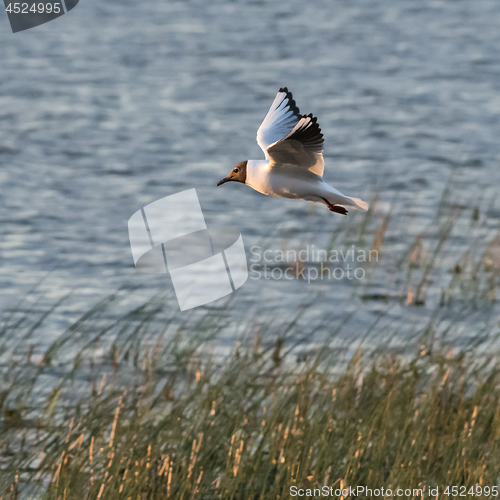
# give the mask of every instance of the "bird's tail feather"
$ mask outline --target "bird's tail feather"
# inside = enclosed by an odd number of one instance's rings
[[[356,209],[358,208],[366,211],[369,207],[368,203],[365,202],[358,198],[350,197],[349,198],[354,202],[355,206],[354,208]]]

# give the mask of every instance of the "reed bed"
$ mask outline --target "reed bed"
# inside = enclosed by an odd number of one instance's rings
[[[466,354],[416,352],[410,363],[389,355],[367,360],[358,352],[340,377],[332,376],[329,360],[319,355],[309,362],[290,366],[280,354],[280,346],[259,350],[239,348],[220,367],[201,357],[199,349],[184,349],[172,343],[170,353],[175,370],[162,371],[147,363],[133,385],[119,384],[119,371],[136,369],[133,362],[120,361],[114,370],[90,381],[91,390],[72,405],[63,402],[61,386],[50,393],[43,405],[44,411],[30,422],[29,408],[3,409],[3,428],[0,445],[4,462],[2,499],[42,495],[46,499],[135,499],[172,498],[269,499],[290,497],[292,488],[351,487],[383,488],[422,488],[426,499],[430,487],[463,486],[496,487],[500,473],[500,375],[493,356],[479,363]]]

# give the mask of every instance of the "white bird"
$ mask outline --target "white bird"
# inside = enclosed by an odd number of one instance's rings
[[[243,183],[263,194],[270,196],[305,200],[325,204],[331,211],[345,215],[348,213],[345,206],[367,210],[369,205],[360,199],[346,196],[328,184],[323,180],[324,166],[323,150],[324,144],[323,135],[315,117],[311,114],[302,116],[291,94],[286,87],[281,88],[257,132],[257,142],[265,154],[265,160],[249,160],[238,163],[226,178],[219,181],[218,186],[231,181]]]

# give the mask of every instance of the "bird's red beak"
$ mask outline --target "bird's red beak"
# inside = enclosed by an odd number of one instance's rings
[[[221,180],[217,183],[217,186],[219,186],[230,181],[231,179],[228,177],[225,178]]]

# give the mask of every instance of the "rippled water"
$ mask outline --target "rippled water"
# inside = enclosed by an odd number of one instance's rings
[[[122,286],[127,291],[121,307],[130,309],[160,291],[170,290],[164,305],[167,317],[182,320],[169,277],[142,275],[134,269],[127,234],[127,219],[145,204],[185,189],[196,188],[208,225],[235,225],[243,236],[250,260],[252,244],[272,249],[315,247],[324,249],[335,234],[334,248],[369,248],[388,213],[379,265],[370,267],[365,281],[250,280],[232,297],[210,305],[224,307],[228,326],[221,335],[230,344],[253,320],[286,326],[304,304],[310,305],[299,321],[310,344],[348,318],[341,331],[345,339],[360,339],[372,331],[376,342],[391,337],[394,345],[404,345],[432,318],[442,292],[453,278],[449,270],[470,247],[480,251],[498,232],[499,205],[496,201],[500,152],[500,4],[495,0],[415,1],[405,0],[249,2],[219,1],[146,2],[82,0],[72,12],[46,25],[13,35],[4,12],[0,13],[0,257],[0,295],[3,309],[12,309],[41,278],[45,281],[22,303],[25,308],[43,310],[70,291],[72,295],[41,325],[36,343],[45,346],[97,301]],[[240,160],[262,157],[254,135],[278,88],[285,85],[291,89],[302,112],[315,112],[325,136],[326,180],[346,194],[373,201],[374,211],[363,230],[363,214],[356,213],[344,218],[304,202],[266,198],[241,185],[214,186]],[[465,313],[457,321],[456,309],[446,309],[440,316],[460,323],[453,336],[495,335],[496,303],[477,304],[458,292],[454,307]],[[422,279],[422,268],[407,274],[405,252],[419,234],[428,260],[438,246],[440,232],[459,211],[458,221],[439,251],[431,273],[424,278],[425,304],[409,307],[407,297]],[[203,307],[189,313],[193,319],[208,311]]]

